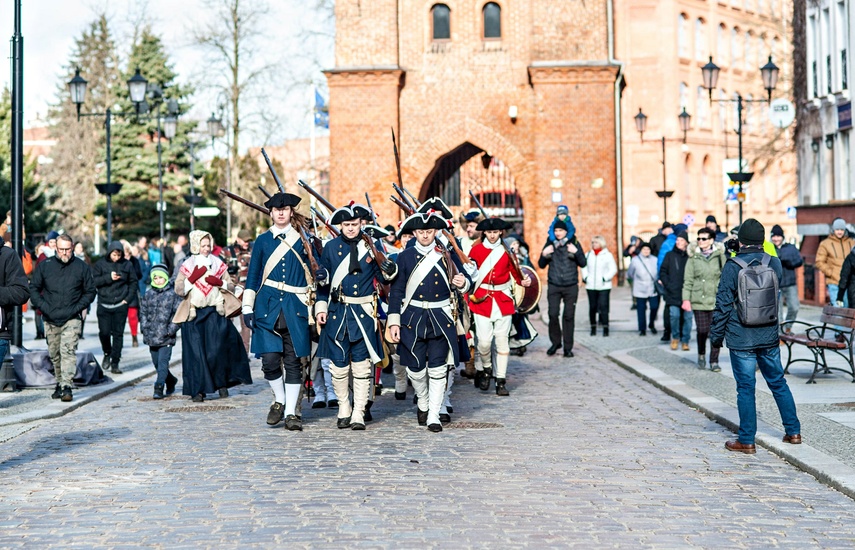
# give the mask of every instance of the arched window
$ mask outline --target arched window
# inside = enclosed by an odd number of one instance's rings
[[[706,27],[705,22],[702,18],[698,18],[695,23],[695,58],[699,61],[706,61],[706,46],[707,42],[706,33]]]
[[[483,37],[486,39],[501,39],[501,8],[496,2],[488,2],[483,9]]]
[[[727,31],[724,22],[718,26],[716,40],[716,60],[723,64],[727,63],[726,48],[726,35]]]
[[[677,36],[678,42],[678,55],[684,58],[688,58],[689,54],[687,30],[688,19],[686,13],[680,13],[678,20]]]
[[[708,128],[708,101],[706,101],[708,94],[707,90],[702,86],[698,86],[696,92],[696,106],[697,126],[700,128]]]
[[[679,86],[679,97],[680,109],[684,108],[689,109],[688,100],[688,86],[685,82],[681,82]]]
[[[735,68],[736,68],[739,57],[739,31],[738,27],[734,27],[731,29],[730,42],[730,65]]]
[[[767,51],[765,36],[757,36],[757,44],[754,53],[755,57],[754,62],[757,69],[765,64],[763,56],[764,52]]]
[[[747,71],[752,70],[751,63],[753,59],[752,48],[753,50],[753,34],[750,30],[744,34],[743,62],[743,68]]]
[[[433,40],[450,40],[450,8],[443,4],[436,4],[431,8],[432,20],[432,34]]]

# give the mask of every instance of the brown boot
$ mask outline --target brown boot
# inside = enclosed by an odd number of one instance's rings
[[[137,335],[132,335],[132,347],[138,347],[138,340]]]
[[[474,364],[475,358],[474,348],[470,346],[470,358],[465,364],[464,370],[460,373],[462,377],[469,379],[474,379],[476,371]]]

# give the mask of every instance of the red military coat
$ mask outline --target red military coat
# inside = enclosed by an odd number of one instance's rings
[[[512,276],[519,284],[522,280],[513,272],[508,254],[500,244],[500,249],[504,251],[492,269],[484,276],[483,281],[470,299],[469,309],[475,314],[490,317],[494,299],[497,304],[502,315],[512,315],[515,311],[515,304],[512,298],[513,290],[513,285],[508,285]],[[486,247],[483,242],[479,242],[472,247],[469,257],[479,266],[478,280],[482,277],[481,269],[492,250]],[[507,290],[489,290],[489,286],[507,286]],[[487,298],[477,304],[483,298]]]

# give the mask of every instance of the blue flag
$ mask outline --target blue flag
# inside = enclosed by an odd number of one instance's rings
[[[327,129],[329,128],[329,114],[328,107],[324,99],[316,88],[315,93],[314,120],[315,126]]]

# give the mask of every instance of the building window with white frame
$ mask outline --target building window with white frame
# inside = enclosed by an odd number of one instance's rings
[[[679,86],[679,105],[682,110],[684,108],[689,109],[688,102],[688,86],[685,82],[681,82]]]
[[[696,106],[697,126],[704,129],[708,128],[708,100],[707,102],[708,92],[703,86],[698,86],[696,92]]]
[[[702,18],[698,18],[695,22],[695,59],[698,61],[705,61],[707,56],[706,49],[707,42],[706,31],[706,26],[705,22]]]
[[[687,34],[688,16],[684,13],[680,13],[678,17],[677,40],[678,38],[678,55],[683,58],[688,58],[689,56],[688,38]]]
[[[745,33],[744,39],[743,58],[743,68],[746,72],[752,70],[751,64],[751,60],[753,59],[752,51],[753,47],[753,33],[749,31]]]
[[[739,28],[734,26],[731,30],[730,39],[730,65],[736,69],[739,57]]]
[[[838,73],[839,77],[838,82],[839,86],[839,90],[848,90],[848,49],[849,39],[847,10],[845,1],[839,1],[837,4],[837,15],[836,19],[837,35],[837,46],[836,59],[839,69]]]
[[[810,88],[809,93],[814,98],[819,97],[819,51],[817,33],[817,17],[813,14],[808,17],[807,36],[807,64]]]
[[[726,45],[726,40],[727,32],[725,24],[721,23],[717,28],[716,39],[716,60],[723,64],[727,64]]]

